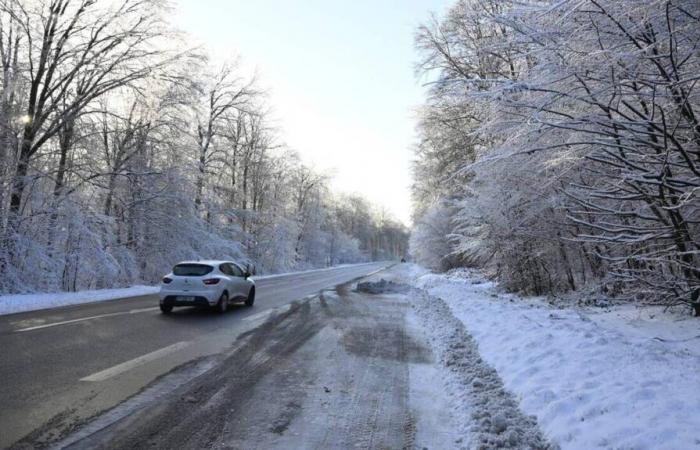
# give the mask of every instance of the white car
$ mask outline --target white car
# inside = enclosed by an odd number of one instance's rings
[[[230,303],[242,301],[248,306],[252,306],[255,300],[255,282],[249,278],[251,274],[239,264],[229,261],[186,261],[176,264],[171,273],[163,277],[159,294],[161,311],[166,314],[170,313],[175,306],[200,306],[215,307],[218,312],[225,313]]]

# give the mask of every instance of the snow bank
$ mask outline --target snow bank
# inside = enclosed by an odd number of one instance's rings
[[[444,372],[443,381],[451,402],[453,413],[460,424],[460,432],[469,442],[469,448],[486,449],[494,448],[537,449],[543,450],[555,448],[544,439],[534,419],[526,416],[519,410],[517,402],[511,393],[505,390],[502,381],[495,370],[483,360],[474,340],[442,299],[432,296],[426,295],[424,291],[413,290],[411,302],[432,340],[431,346],[438,356]]]
[[[617,307],[606,310],[582,309],[555,309],[536,299],[523,299],[497,292],[494,285],[474,275],[458,276],[423,275],[414,284],[445,301],[477,342],[482,357],[497,370],[507,389],[519,397],[523,412],[535,415],[547,437],[565,449],[613,448],[618,449],[681,449],[700,448],[700,392],[695,381],[700,370],[700,322],[695,319],[668,315],[659,310],[639,310],[629,307]]]
[[[54,293],[28,294],[4,295],[0,296],[0,315],[10,314],[57,307],[118,299],[144,295],[156,294],[159,290],[159,287],[147,286],[134,286],[128,288],[116,289],[94,290],[76,292]]]

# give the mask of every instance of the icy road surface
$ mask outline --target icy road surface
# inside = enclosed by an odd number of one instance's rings
[[[116,408],[131,411],[128,415],[116,413],[96,420],[96,426],[86,426],[91,432],[74,434],[58,444],[75,448],[159,448],[199,449],[203,448],[264,449],[343,449],[460,448],[434,359],[405,295],[392,294],[370,295],[355,292],[349,283],[323,292],[320,296],[293,303],[289,309],[269,317],[261,326],[240,337],[236,345],[219,357],[209,370],[160,398],[147,391]]]
[[[385,262],[286,275],[258,280],[258,298],[253,308],[235,307],[224,315],[188,308],[177,309],[170,317],[159,314],[157,297],[152,295],[38,311],[0,316],[0,347],[3,353],[0,370],[0,448],[5,448],[20,440],[31,447],[55,442],[83,426],[87,421],[140,392],[150,389],[151,395],[166,395],[172,388],[190,380],[203,372],[223,354],[250,338],[249,334],[270,318],[287,311],[291,303],[332,287],[369,274],[385,267]],[[169,378],[167,387],[152,382],[165,379],[172,369],[187,367],[190,372]],[[264,357],[264,348],[257,356]]]

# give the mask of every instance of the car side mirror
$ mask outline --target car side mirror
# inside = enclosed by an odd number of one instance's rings
[[[244,274],[244,278],[246,278],[246,279],[250,277],[251,275],[252,274],[248,271],[247,270]]]

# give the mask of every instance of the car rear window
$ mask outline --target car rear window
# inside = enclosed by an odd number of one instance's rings
[[[213,271],[213,267],[208,265],[202,264],[177,264],[173,269],[173,274],[179,276],[203,276]]]

